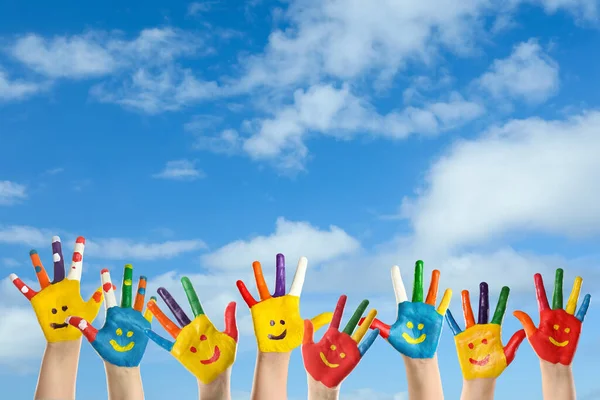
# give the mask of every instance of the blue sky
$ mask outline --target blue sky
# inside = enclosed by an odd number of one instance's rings
[[[27,251],[35,247],[48,267],[52,235],[60,235],[68,252],[78,234],[87,237],[82,283],[85,297],[100,283],[100,269],[107,267],[118,277],[125,262],[149,277],[149,293],[162,284],[181,298],[180,275],[190,276],[209,316],[220,327],[226,302],[237,300],[240,345],[231,387],[240,399],[250,391],[255,355],[250,316],[235,287],[235,279],[250,279],[251,261],[259,259],[272,283],[276,252],[287,255],[289,283],[300,255],[309,257],[309,269],[302,299],[302,314],[308,317],[333,308],[340,293],[349,294],[348,309],[368,297],[384,322],[394,322],[395,305],[389,270],[396,263],[409,279],[415,259],[424,259],[427,275],[435,267],[442,271],[441,286],[454,288],[453,313],[460,316],[459,291],[489,281],[493,304],[503,284],[512,287],[509,310],[522,309],[536,314],[532,274],[541,271],[550,283],[555,267],[565,267],[565,291],[578,273],[584,277],[584,291],[596,296],[600,283],[597,242],[600,231],[599,134],[600,114],[598,0],[486,0],[433,2],[372,0],[368,6],[356,0],[162,2],[149,1],[94,5],[2,2],[0,11],[0,269],[34,280]],[[44,341],[31,309],[7,278],[0,281],[0,383],[14,400],[32,398]],[[342,387],[344,398],[403,399],[406,385],[401,357],[379,339]],[[142,368],[147,400],[162,399],[173,392],[192,399],[196,392],[195,380],[166,353],[150,343]],[[499,379],[496,398],[541,398],[537,360],[528,343],[523,344],[514,362]],[[600,322],[592,302],[574,365],[577,388],[582,400],[599,393],[590,368],[600,350],[593,334]],[[103,398],[105,391],[102,363],[84,342],[78,382],[78,400]],[[457,398],[462,382],[450,331],[445,328],[438,353],[446,397]],[[293,355],[289,379],[290,399],[304,398],[307,388],[299,350]],[[519,326],[509,312],[504,325],[505,342]]]

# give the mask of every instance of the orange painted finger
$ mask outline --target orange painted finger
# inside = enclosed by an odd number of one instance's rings
[[[147,282],[147,278],[144,276],[140,276],[138,286],[137,292],[134,304],[134,310],[141,312],[142,312],[144,305],[146,289]]]
[[[462,300],[462,304],[464,316],[465,324],[465,330],[475,325],[475,321],[473,311],[471,305],[469,291],[464,289],[461,294]]]
[[[271,294],[269,292],[268,287],[265,280],[260,262],[256,261],[252,264],[257,287],[261,301],[271,298]]]
[[[440,275],[440,271],[438,270],[433,270],[432,272],[431,281],[428,293],[426,299],[425,303],[428,304],[435,306],[437,297],[439,283]]]
[[[155,301],[152,300],[147,303],[147,308],[154,316],[163,328],[175,339],[177,338],[181,330],[175,323],[162,312],[158,306]]]
[[[36,250],[30,250],[30,258],[40,284],[41,290],[50,285],[50,281],[47,273],[40,259],[39,255]]]

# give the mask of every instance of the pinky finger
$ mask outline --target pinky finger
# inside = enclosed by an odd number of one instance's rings
[[[17,288],[27,299],[31,301],[32,299],[38,292],[32,289],[21,280],[17,275],[13,273],[14,274],[10,274],[9,278]]]
[[[76,328],[81,331],[81,332],[87,339],[91,343],[95,342],[98,330],[95,328],[84,319],[80,317],[69,316],[71,317],[67,317],[65,322]]]
[[[365,337],[358,346],[358,349],[360,353],[361,357],[365,354],[374,342],[379,334],[379,330],[378,329],[374,329],[365,336]]]
[[[164,349],[169,352],[173,349],[174,343],[162,337],[151,330],[146,330],[144,331],[147,337],[153,341],[158,345]]]

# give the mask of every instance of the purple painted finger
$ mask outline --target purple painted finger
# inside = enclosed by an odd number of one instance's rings
[[[160,286],[157,291],[160,296],[171,311],[181,326],[184,327],[190,324],[191,321],[184,311],[179,305],[176,301],[166,289]]]
[[[487,282],[482,282],[480,285],[479,314],[478,315],[478,324],[487,324],[489,320],[489,290]]]
[[[284,255],[280,253],[276,257],[276,284],[275,291],[272,297],[280,297],[285,295],[286,286],[285,275],[285,259]]]
[[[53,256],[54,270],[53,283],[57,283],[65,279],[65,270],[60,237],[54,236],[52,239],[52,248]]]

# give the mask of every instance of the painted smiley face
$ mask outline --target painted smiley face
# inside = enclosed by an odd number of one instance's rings
[[[327,367],[332,368],[338,368],[340,365],[340,363],[333,363],[328,360],[326,355],[322,352],[319,353],[319,354],[322,361]],[[333,344],[332,343],[329,347],[329,348],[332,352],[336,352],[337,348],[337,346]],[[338,357],[342,360],[346,357],[346,353],[340,351]]]
[[[254,326],[255,334],[259,347],[262,352],[281,352],[290,351],[297,347],[301,344],[303,335],[303,321],[300,316],[299,309],[299,297],[287,295],[285,296],[272,298],[262,301],[254,306],[250,309],[252,316]]]
[[[434,306],[424,303],[401,302],[398,306],[398,312],[397,321],[391,326],[390,333],[388,340],[393,347],[403,354],[411,358],[430,358],[435,355],[439,343],[443,322],[443,316],[438,313]]]
[[[281,340],[285,338],[287,334],[287,329],[283,329],[283,331],[279,334],[278,335],[270,334],[267,335],[268,339],[273,340]],[[275,320],[271,320],[269,323],[270,326],[274,327],[276,324]],[[281,319],[279,322],[280,325],[283,326],[285,325],[285,320]]]
[[[427,336],[424,332],[419,336],[415,338],[410,335],[409,333],[405,332],[402,333],[402,338],[408,343],[414,345],[424,342]],[[411,330],[414,329],[414,324],[411,320],[406,323],[406,327]],[[417,326],[417,331],[421,331],[424,329],[425,325],[421,323],[420,322]]]
[[[551,335],[549,337],[550,344],[551,343],[555,346],[560,347],[564,347],[568,345],[569,344],[569,340],[559,341],[556,339]],[[556,324],[553,325],[553,330],[557,332],[557,334],[561,334],[559,332],[561,329],[560,325]],[[561,330],[567,335],[570,333],[571,329],[567,327]]]
[[[133,349],[135,345],[135,342],[133,341],[128,342],[126,345],[120,345],[115,339],[111,339],[109,342],[113,349],[118,352],[127,352]],[[116,336],[119,337],[123,336],[123,331],[121,328],[117,328],[115,332]],[[131,338],[134,334],[134,332],[132,331],[127,331],[126,336],[127,338]]]
[[[189,324],[181,330],[171,351],[175,358],[189,371],[202,382],[211,382],[232,364],[235,358],[237,343],[233,338],[226,334],[217,330],[206,315],[199,315]]]
[[[494,324],[483,324],[479,325],[475,325],[455,336],[455,339],[459,360],[465,379],[488,378],[497,378],[507,366],[507,364],[501,340],[501,329],[500,325]]]

